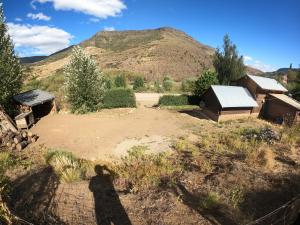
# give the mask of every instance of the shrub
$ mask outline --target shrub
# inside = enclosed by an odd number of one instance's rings
[[[181,83],[181,91],[186,92],[190,92],[190,93],[194,91],[195,87],[195,80],[193,79],[184,79]]]
[[[133,91],[133,90],[126,88],[128,89],[122,88],[116,88],[114,89],[108,90],[105,94],[103,102],[104,106],[104,108],[116,108],[136,107],[136,102],[135,95]]]
[[[121,74],[123,75],[118,75],[115,77],[115,81],[114,84],[115,82],[115,87],[125,87],[123,88],[127,87],[127,83],[125,75]]]
[[[204,209],[209,210],[213,209],[217,207],[219,203],[220,197],[218,193],[214,192],[213,193],[212,191],[208,193],[206,197],[202,200],[201,199],[200,206],[200,207]]]
[[[95,63],[80,47],[75,47],[72,53],[71,60],[67,66],[65,70],[67,96],[68,100],[71,105],[71,111],[79,113],[86,113],[92,111],[96,111],[101,105],[103,94],[105,89],[103,75],[99,72]]]
[[[161,85],[159,80],[156,80],[154,83],[154,88],[157,93],[160,93],[164,92],[162,85]]]
[[[208,89],[211,85],[218,84],[217,74],[214,72],[207,70],[196,80],[194,88],[194,91],[193,91],[195,95],[200,96]]]
[[[144,78],[140,76],[136,76],[135,78],[134,76],[133,90],[137,91],[141,91],[145,89],[145,85]]]
[[[163,82],[163,89],[166,91],[171,91],[173,87],[173,82],[171,78],[169,77],[164,77]]]
[[[172,95],[163,95],[165,96],[161,96],[159,100],[159,105],[169,106],[190,105],[199,105],[200,100],[199,99],[197,96],[179,95],[178,96]]]
[[[83,160],[81,160],[75,157],[72,153],[64,151],[56,150],[50,150],[45,156],[46,163],[52,166],[56,174],[57,174],[61,181],[69,183],[72,182],[82,180],[86,175],[87,167],[87,163]]]
[[[121,163],[116,165],[115,170],[119,177],[126,179],[131,186],[131,191],[136,192],[143,190],[147,190],[148,188],[163,185],[171,185],[175,183],[177,175],[181,173],[182,169],[181,165],[178,161],[172,160],[172,156],[166,153],[152,154],[146,154],[147,147],[143,146],[135,146],[128,152],[128,156],[122,158]]]

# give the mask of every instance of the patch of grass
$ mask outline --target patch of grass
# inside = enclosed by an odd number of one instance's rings
[[[178,110],[188,110],[199,109],[199,106],[195,105],[188,105],[172,106],[165,106],[163,105],[159,108],[163,109],[172,110],[180,111]]]
[[[79,181],[85,178],[86,176],[87,168],[88,164],[87,161],[80,159],[76,158],[72,153],[64,151],[58,150],[50,150],[45,156],[46,163],[52,166],[55,172],[58,176],[62,182],[70,183],[72,182]]]
[[[280,138],[281,143],[286,144],[291,146],[300,145],[300,125],[295,125],[291,127],[289,127],[285,126],[281,132],[281,140]]]
[[[244,192],[243,188],[239,187],[237,187],[233,188],[230,192],[230,201],[234,209],[236,209],[239,205],[240,204],[244,201]]]
[[[216,192],[210,191],[204,199],[200,201],[199,206],[202,208],[207,210],[211,210],[217,207],[219,204],[220,197],[218,193]]]
[[[151,187],[166,186],[170,186],[176,183],[176,179],[179,174],[183,171],[183,169],[179,162],[176,161],[171,154],[166,153],[152,154],[146,154],[147,147],[143,146],[135,146],[128,152],[128,156],[125,156],[119,164],[115,165],[115,172],[118,176],[127,180],[131,187],[129,187],[131,192],[137,192],[142,190],[146,190]]]

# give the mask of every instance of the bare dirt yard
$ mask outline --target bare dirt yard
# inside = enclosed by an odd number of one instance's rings
[[[56,148],[71,151],[79,157],[92,160],[113,158],[123,156],[132,146],[143,145],[148,146],[151,151],[155,152],[168,150],[174,138],[187,134],[188,130],[184,128],[191,127],[198,119],[185,114],[152,108],[149,107],[157,103],[160,94],[153,94],[137,94],[137,98],[139,105],[137,109],[120,109],[102,110],[101,112],[84,115],[61,114],[51,115],[41,119],[32,129],[40,138],[37,144],[44,144],[50,148]]]

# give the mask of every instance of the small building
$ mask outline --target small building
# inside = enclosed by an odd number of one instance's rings
[[[265,104],[263,108],[264,110],[263,115],[265,118],[270,120],[274,122],[282,124],[283,123],[290,126],[296,123],[300,123],[300,103],[292,98],[286,95],[282,94],[268,94],[266,98]]]
[[[253,112],[259,115],[266,98],[267,94],[271,93],[276,94],[281,94],[289,92],[286,88],[277,81],[275,79],[263,77],[261,76],[256,76],[247,74],[247,75],[234,82],[234,85],[241,86],[247,88],[252,95],[255,99],[259,106],[255,108]]]
[[[49,114],[51,112],[55,112],[57,111],[55,101],[55,96],[52,94],[48,92],[37,89],[38,90],[33,90],[18,94],[13,97],[14,100],[18,105],[21,112],[24,113],[32,112],[35,120],[36,120],[44,116]]]
[[[213,85],[202,95],[202,99],[204,103],[204,110],[203,108],[204,113],[212,119],[216,121],[221,121],[225,120],[242,118],[251,116],[255,107],[259,107],[257,103],[248,90],[244,87],[232,86]]]

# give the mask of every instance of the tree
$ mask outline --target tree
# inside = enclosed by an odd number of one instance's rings
[[[117,75],[115,79],[115,87],[124,87],[124,89],[127,85],[126,79],[125,75],[121,74],[123,75]]]
[[[164,76],[163,83],[163,87],[165,91],[171,91],[173,87],[173,82],[171,78],[167,76],[165,78]]]
[[[71,111],[79,113],[85,113],[97,110],[102,104],[103,97],[105,89],[105,80],[103,75],[98,69],[94,61],[79,47],[75,47],[73,50],[70,62],[65,69],[66,83],[67,97],[69,102],[71,106]]]
[[[22,68],[16,55],[14,51],[14,47],[11,39],[7,31],[7,27],[5,23],[5,19],[2,4],[0,0],[0,103],[8,113],[12,113],[13,109],[12,106],[12,97],[16,94],[21,90],[23,75]]]
[[[203,72],[201,76],[196,80],[194,90],[194,94],[198,96],[200,96],[212,85],[218,84],[219,83],[218,80],[217,75],[215,72],[208,70],[207,70]]]
[[[220,49],[217,49],[214,55],[213,60],[213,64],[216,71],[218,75],[218,79],[220,83],[226,85],[230,84],[231,81],[236,80],[243,76],[245,72],[245,67],[243,61],[243,57],[238,55],[237,47],[230,40],[228,35],[225,35],[224,37],[223,52],[220,51]]]
[[[140,76],[136,76],[134,77],[133,90],[141,90],[145,88],[145,85],[144,78]]]

